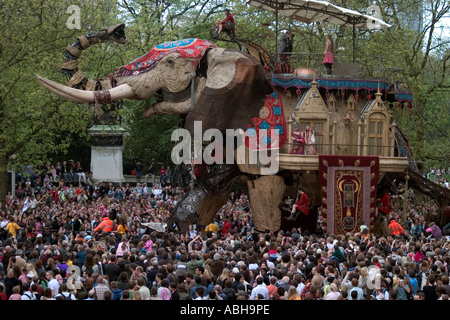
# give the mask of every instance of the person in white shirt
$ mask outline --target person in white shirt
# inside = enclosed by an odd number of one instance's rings
[[[373,294],[373,295],[376,299],[377,300],[389,300],[389,291],[381,288],[380,286],[376,286],[374,291]]]
[[[255,299],[260,293],[264,298],[265,300],[269,300],[269,292],[265,285],[263,281],[263,277],[262,276],[258,276],[256,279],[257,286],[252,289],[250,297],[250,300],[255,300]]]
[[[59,285],[58,281],[54,278],[54,274],[53,271],[49,270],[46,275],[47,275],[48,285],[48,289],[49,287],[52,291],[52,298],[56,298],[55,297],[59,292],[60,285]]]
[[[156,183],[153,189],[153,193],[155,197],[158,196],[158,197],[162,194],[162,190],[160,186],[157,184]]]

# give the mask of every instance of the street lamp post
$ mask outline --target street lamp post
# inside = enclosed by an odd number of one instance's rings
[[[405,177],[405,186],[404,197],[403,202],[404,200],[403,209],[402,218],[402,222],[404,222],[406,221],[407,213],[407,208],[408,190],[408,185],[409,175],[406,174]]]
[[[11,195],[13,195],[15,194],[16,176],[16,167],[15,162],[16,156],[17,155],[13,154],[9,157],[12,163],[11,169],[12,167],[11,174]]]

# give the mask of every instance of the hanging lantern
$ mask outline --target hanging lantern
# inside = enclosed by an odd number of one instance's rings
[[[302,92],[300,88],[297,88],[296,93],[298,97],[299,100],[301,93]]]
[[[397,112],[398,110],[398,115],[400,115],[400,114],[403,110],[403,101],[398,101],[398,105]]]

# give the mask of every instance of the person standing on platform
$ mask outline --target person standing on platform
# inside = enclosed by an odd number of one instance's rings
[[[293,33],[289,30],[287,30],[283,35],[282,33],[278,49],[278,54],[280,54],[280,61],[285,62],[289,62],[291,57],[287,54],[292,52],[293,50],[293,37],[294,37]]]
[[[140,183],[141,175],[142,177],[143,164],[139,161],[138,161],[135,166],[136,174],[136,182],[139,183]]]
[[[334,63],[334,44],[331,35],[328,35],[325,43],[324,58],[322,63],[325,67],[327,72],[327,76],[332,74],[332,67]]]
[[[308,155],[312,155],[316,154],[315,147],[314,149],[315,139],[314,130],[309,127],[311,126],[307,125],[304,131],[301,132],[301,135],[304,141],[305,146],[304,147],[304,154]]]
[[[300,130],[299,130],[298,126],[297,126],[292,134],[292,146],[291,153],[294,154],[304,154],[304,147],[305,141]]]

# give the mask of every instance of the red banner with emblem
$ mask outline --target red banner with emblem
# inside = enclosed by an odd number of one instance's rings
[[[328,233],[341,234],[351,233],[360,231],[360,224],[366,224],[372,230],[375,213],[376,199],[376,191],[379,175],[379,157],[359,156],[327,155],[319,155],[319,180],[321,185],[322,205],[322,210],[324,217],[324,224]]]

